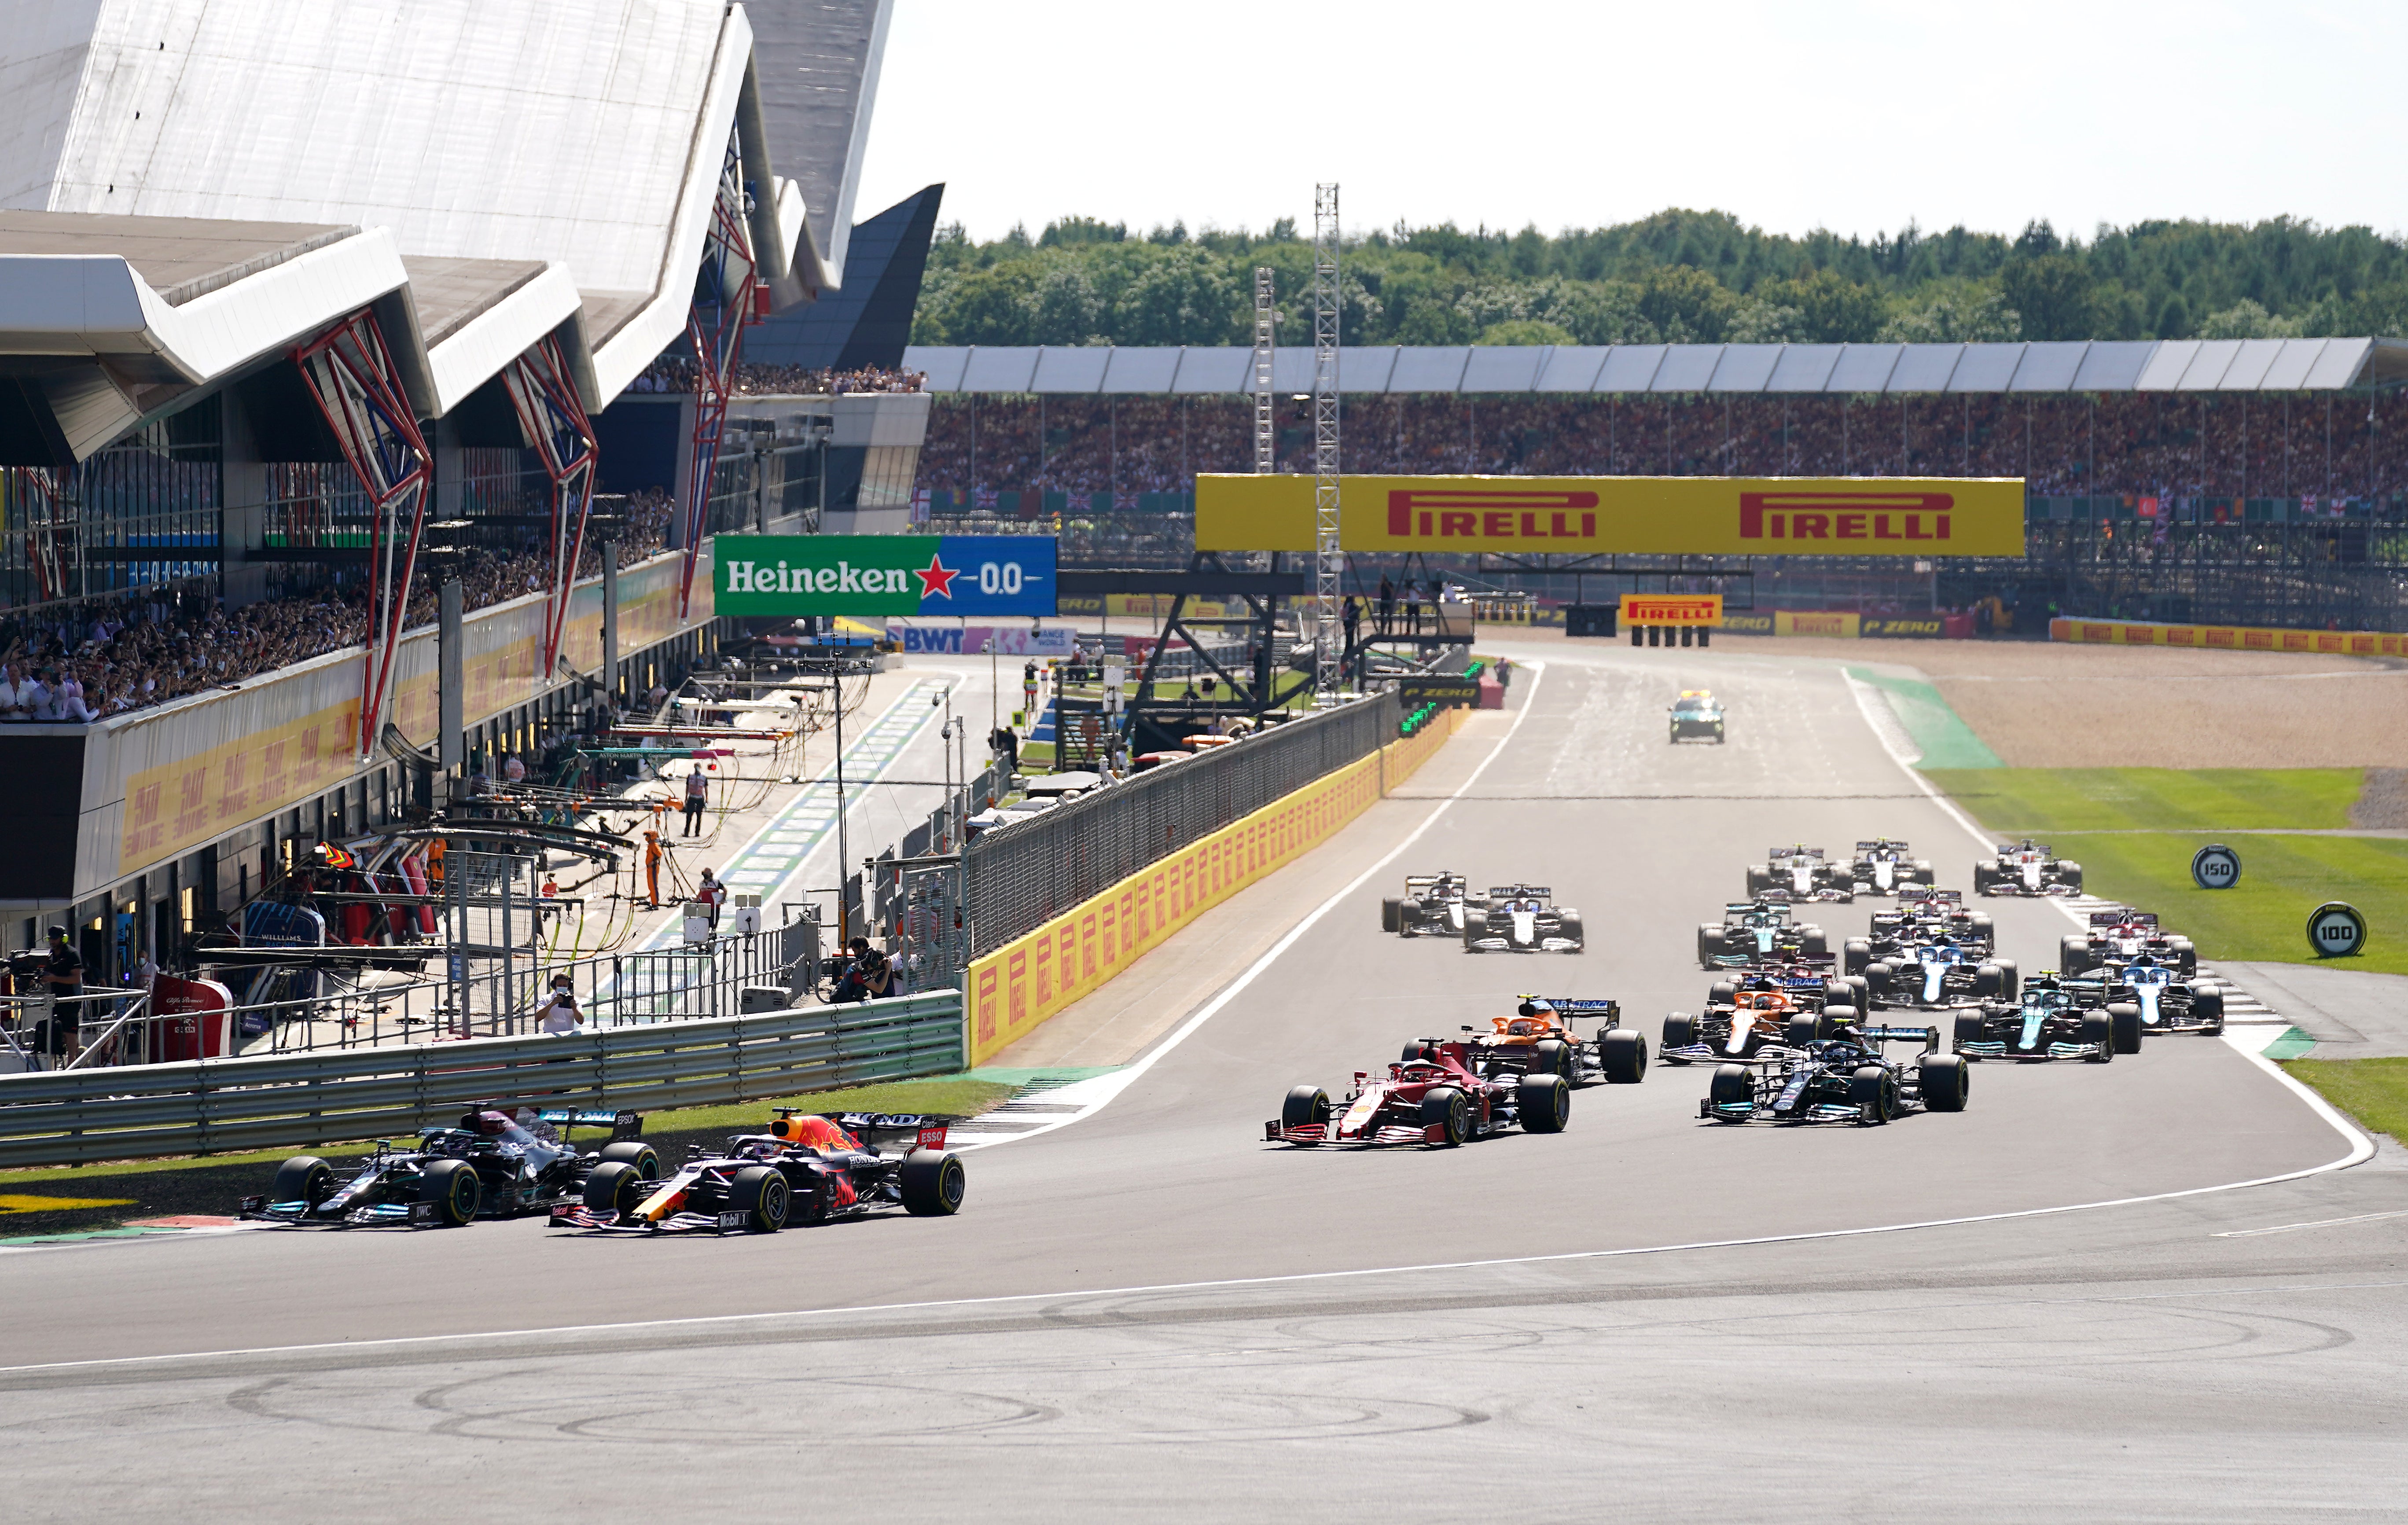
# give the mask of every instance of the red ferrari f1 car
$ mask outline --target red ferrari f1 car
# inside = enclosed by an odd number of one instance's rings
[[[1487,1074],[1469,1043],[1423,1042],[1416,1056],[1390,1065],[1385,1077],[1359,1071],[1342,1102],[1335,1105],[1326,1090],[1311,1085],[1297,1086],[1287,1094],[1280,1118],[1265,1123],[1265,1140],[1301,1145],[1408,1144],[1453,1146],[1517,1125],[1531,1133],[1560,1133],[1568,1124],[1572,1088],[1560,1073]]]

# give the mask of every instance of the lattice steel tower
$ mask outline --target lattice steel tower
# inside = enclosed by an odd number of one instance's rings
[[[1314,214],[1314,258],[1312,282],[1314,358],[1312,396],[1315,444],[1315,492],[1316,694],[1326,702],[1339,689],[1341,662],[1338,601],[1341,586],[1342,554],[1340,545],[1340,242],[1339,185],[1328,183],[1316,185]]]
[[[1275,352],[1275,273],[1271,267],[1262,266],[1255,269],[1253,379],[1255,474],[1270,474],[1276,470],[1276,432],[1272,396]]]

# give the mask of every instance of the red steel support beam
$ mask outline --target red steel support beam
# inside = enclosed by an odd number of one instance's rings
[[[695,419],[693,439],[693,470],[684,514],[679,618],[689,618],[692,593],[729,401],[734,394],[744,326],[755,319],[756,264],[747,232],[748,194],[744,185],[738,136],[731,130],[704,255],[690,310],[688,336],[695,359]]]
[[[524,437],[541,458],[553,490],[548,568],[549,580],[539,673],[547,684],[556,670],[590,514],[598,449],[595,432],[554,336],[548,336],[514,360],[502,375]]]

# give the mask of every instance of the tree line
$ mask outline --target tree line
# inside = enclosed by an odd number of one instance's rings
[[[1862,236],[1768,234],[1726,212],[1669,209],[1635,223],[1559,233],[1404,226],[1348,238],[1341,255],[1341,327],[1347,344],[1595,344],[1667,342],[1868,342],[2315,337],[2408,333],[2408,242],[2361,227],[2327,228],[2287,217],[2247,225],[2171,221],[2100,227],[2086,242],[2035,221],[2014,237],[1956,228]],[[982,244],[954,223],[938,231],[916,311],[912,341],[922,344],[1240,344],[1253,341],[1254,268],[1274,269],[1283,342],[1307,342],[1312,248],[1287,219],[1260,235],[1174,225],[1138,235],[1124,224],[1074,216]]]

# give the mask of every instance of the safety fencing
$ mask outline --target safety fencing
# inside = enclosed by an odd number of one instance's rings
[[[822,1006],[541,1037],[505,1038],[251,1058],[216,1059],[95,1072],[58,1072],[0,1077],[0,1167],[78,1164],[110,1159],[318,1145],[404,1134],[480,1106],[583,1107],[642,1111],[754,1101],[843,1086],[957,1072],[966,1066],[961,992],[945,990],[860,1004]]]
[[[2372,656],[2408,656],[2408,635],[2375,632],[2291,629],[2057,618],[2050,620],[2050,640],[2062,642],[2169,646],[2180,648],[2241,650]]]
[[[965,869],[973,957],[985,956],[1146,868],[1279,799],[1373,753],[1397,736],[1402,712],[1395,694],[1385,692],[1267,728],[1242,741],[1155,770],[1008,827],[990,830],[968,845]]]
[[[982,1064],[1067,1006],[1086,996],[1201,914],[1325,842],[1416,771],[1450,738],[1470,712],[1455,708],[1409,738],[1398,739],[1393,695],[1377,707],[1390,740],[1215,829],[1208,831],[1134,870],[972,961],[968,971],[970,1062]],[[1197,765],[1180,763],[1168,771],[1173,781]],[[1065,807],[1039,819],[1048,822],[1076,807]]]

